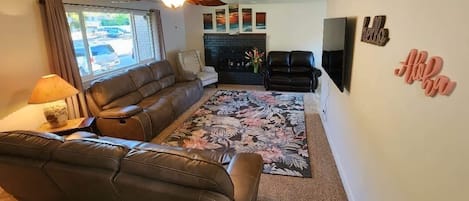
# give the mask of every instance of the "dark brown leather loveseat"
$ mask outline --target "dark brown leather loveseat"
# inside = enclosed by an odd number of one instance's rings
[[[314,57],[312,51],[269,51],[267,58],[267,63],[264,80],[265,88],[268,90],[280,90],[307,91],[314,92],[318,85],[318,77],[321,76],[321,70],[314,68]]]
[[[177,118],[182,113],[201,98],[203,91],[202,83],[197,77],[188,75],[178,77],[167,60],[157,62],[130,70],[126,73],[93,83],[86,92],[87,103],[90,111],[97,119],[97,126],[102,135],[135,140],[150,141]]]
[[[9,132],[0,132],[0,186],[20,201],[149,201],[153,200],[164,201],[202,200],[225,201],[256,201],[257,193],[262,166],[262,160],[260,155],[251,153],[231,154],[164,146],[137,141],[132,141],[109,137],[99,137],[91,133],[79,132],[65,138],[49,133],[40,133],[28,131],[13,131]]]

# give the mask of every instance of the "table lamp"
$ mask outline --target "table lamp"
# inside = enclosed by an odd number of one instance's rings
[[[30,97],[28,103],[31,104],[39,104],[46,103],[44,107],[44,114],[48,123],[49,123],[51,128],[56,128],[64,126],[67,124],[68,117],[67,106],[64,100],[66,98],[74,95],[78,93],[79,91],[71,85],[56,74],[52,74],[41,77],[36,84]]]

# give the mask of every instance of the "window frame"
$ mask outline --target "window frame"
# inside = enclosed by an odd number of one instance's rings
[[[114,69],[95,75],[91,67],[91,51],[85,51],[85,56],[88,67],[91,70],[89,75],[81,75],[83,85],[86,89],[93,81],[107,77],[122,73],[130,69],[138,67],[161,59],[161,49],[159,47],[162,42],[156,32],[159,28],[151,15],[152,11],[150,10],[140,10],[121,8],[104,7],[98,6],[80,5],[64,4],[66,13],[73,12],[78,14],[83,43],[83,47],[87,50],[89,49],[89,43],[86,26],[84,12],[118,13],[130,14],[130,22],[132,33],[133,53],[135,56],[136,64],[134,64]],[[137,30],[135,22],[135,15],[148,16],[149,24],[148,30],[150,34],[152,45],[151,51],[153,55],[149,58],[144,60],[140,60],[139,46],[137,36]],[[72,42],[72,46],[74,49],[74,45]],[[76,51],[73,49],[74,55]],[[71,32],[70,28],[69,26],[70,34]]]

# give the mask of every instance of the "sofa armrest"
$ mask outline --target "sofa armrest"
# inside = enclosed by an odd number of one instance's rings
[[[143,110],[140,106],[134,105],[128,105],[130,106],[120,107],[114,108],[106,110],[100,112],[98,116],[102,118],[118,119],[123,118],[127,118],[132,116],[143,111]]]
[[[312,69],[311,76],[312,74],[313,78],[317,78],[321,76],[322,74],[321,70],[317,69],[313,67]]]
[[[203,69],[204,72],[209,72],[216,73],[216,71],[214,67],[210,66],[204,66]]]
[[[227,170],[232,180],[234,187],[235,192],[234,196],[234,200],[239,201],[256,201],[258,191],[261,172],[263,168],[263,162],[262,158],[259,154],[251,153],[237,153],[234,157],[228,167]]]

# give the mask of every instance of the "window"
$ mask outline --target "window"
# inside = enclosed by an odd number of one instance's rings
[[[84,82],[88,82],[97,78],[113,73],[128,69],[155,60],[160,60],[158,51],[159,43],[152,31],[156,29],[152,24],[151,12],[97,7],[86,6],[66,5],[66,13],[72,38],[76,58],[80,74]]]

